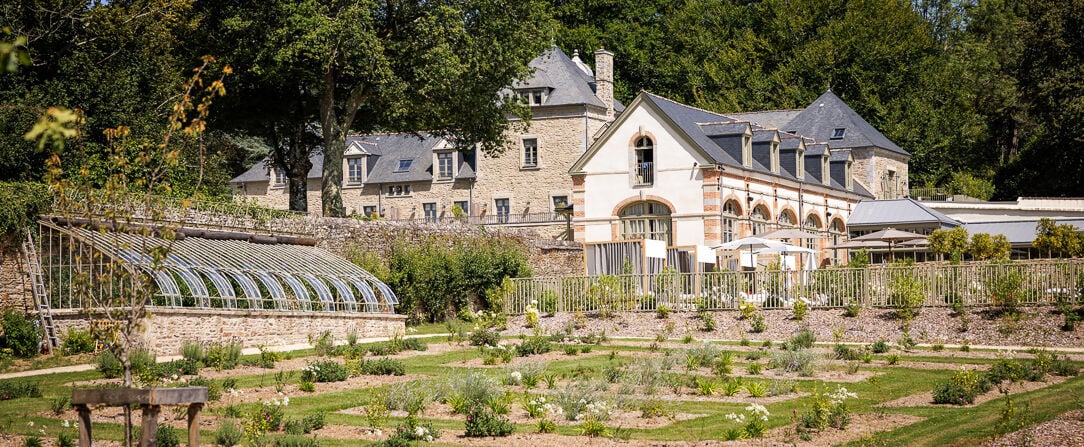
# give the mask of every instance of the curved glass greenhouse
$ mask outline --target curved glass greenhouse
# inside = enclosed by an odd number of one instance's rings
[[[254,243],[242,240],[183,237],[171,243],[164,239],[123,232],[93,230],[42,221],[40,239],[42,266],[53,309],[96,307],[123,288],[124,278],[147,275],[156,287],[149,306],[164,307],[345,312],[393,312],[398,301],[393,291],[373,275],[341,257],[319,248],[301,245]],[[166,253],[156,268],[150,253]],[[75,284],[89,284],[88,293],[79,293]]]

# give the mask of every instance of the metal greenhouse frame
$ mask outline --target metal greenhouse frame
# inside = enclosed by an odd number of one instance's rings
[[[91,293],[101,299],[125,284],[114,284],[117,277],[148,275],[158,287],[147,307],[168,307],[260,310],[391,313],[399,302],[391,288],[366,271],[346,260],[323,249],[306,245],[264,244],[240,240],[181,237],[171,242],[157,237],[114,231],[105,231],[41,220],[39,241],[43,273],[52,309],[77,309],[93,307],[72,290],[79,272],[104,272],[124,269],[123,275],[83,275],[98,279],[90,279]],[[168,254],[157,269],[152,267],[151,248],[169,246]]]

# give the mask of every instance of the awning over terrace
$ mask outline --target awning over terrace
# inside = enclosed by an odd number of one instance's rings
[[[133,272],[137,270],[149,275],[159,288],[151,306],[181,307],[360,312],[392,312],[398,301],[392,290],[367,271],[336,255],[316,247],[282,244],[260,244],[239,240],[214,240],[188,236],[172,242],[169,253],[156,269],[149,254],[152,247],[165,247],[170,243],[163,239],[120,232],[106,232],[41,221],[43,269],[48,281],[65,281],[63,271],[73,269],[72,256],[54,252],[70,249],[64,240],[99,251]],[[51,284],[50,290],[59,291],[71,286]],[[68,301],[72,307],[81,304]]]

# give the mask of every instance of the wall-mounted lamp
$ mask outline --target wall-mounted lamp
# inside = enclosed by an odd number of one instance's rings
[[[694,161],[693,166],[693,168],[699,167],[697,166],[699,165],[697,161]]]
[[[530,207],[531,203],[530,201],[526,201],[525,203],[525,207],[528,208]]]
[[[831,217],[833,213],[829,211],[830,212],[826,212],[826,217]]]
[[[747,197],[747,202],[752,203],[754,200],[754,198],[750,196],[751,197]]]

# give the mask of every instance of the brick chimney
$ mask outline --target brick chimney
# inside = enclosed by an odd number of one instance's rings
[[[615,116],[614,103],[614,83],[613,68],[614,54],[601,47],[594,52],[595,60],[595,68],[596,96],[607,106],[607,116],[608,120],[612,120]]]

